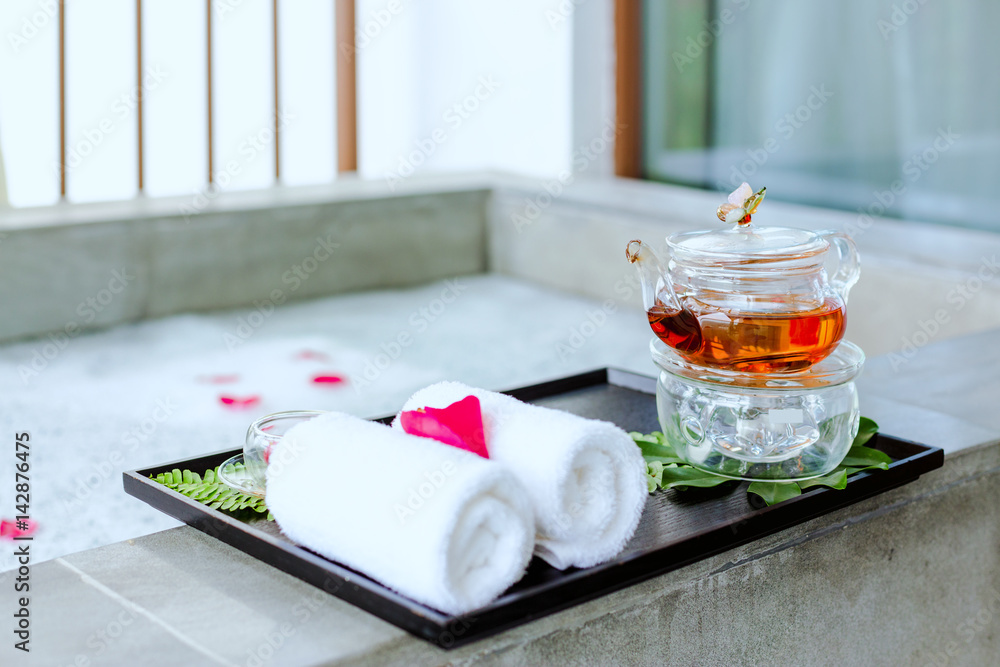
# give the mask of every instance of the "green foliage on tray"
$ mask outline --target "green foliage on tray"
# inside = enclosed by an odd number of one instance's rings
[[[860,471],[874,469],[887,469],[892,460],[886,453],[864,446],[878,432],[878,425],[872,420],[862,416],[858,432],[846,457],[834,471],[822,477],[799,482],[752,482],[747,489],[749,493],[759,496],[768,506],[800,495],[803,490],[817,486],[825,486],[835,489],[844,489],[850,476]],[[643,453],[647,468],[647,483],[650,494],[659,489],[707,488],[733,482],[732,479],[701,470],[687,464],[678,456],[674,447],[662,432],[647,434],[634,432],[630,434]]]
[[[182,494],[218,510],[224,511],[238,519],[246,521],[257,518],[266,513],[266,519],[270,521],[273,517],[266,506],[264,499],[237,491],[228,486],[219,479],[218,468],[206,470],[203,476],[189,470],[176,469],[150,477],[155,481]]]

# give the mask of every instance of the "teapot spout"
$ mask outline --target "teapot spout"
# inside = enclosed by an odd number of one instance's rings
[[[629,262],[635,265],[640,275],[644,308],[648,311],[657,305],[680,310],[680,305],[675,293],[664,263],[656,252],[648,245],[639,240],[631,240],[626,247],[626,256]]]

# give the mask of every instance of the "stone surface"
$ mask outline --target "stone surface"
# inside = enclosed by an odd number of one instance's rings
[[[110,595],[95,582],[82,578],[79,573],[55,560],[32,566],[30,577],[30,639],[27,653],[14,649],[11,630],[5,628],[5,640],[0,648],[0,660],[5,665],[26,665],[42,667],[83,666],[117,666],[135,664],[157,666],[218,664],[205,650],[178,636],[144,609],[129,600]],[[13,590],[16,572],[0,573],[0,606],[4,620],[13,628],[12,618],[17,609]]]
[[[988,665],[1000,651],[1000,448],[994,445],[964,452],[912,484],[643,583],[453,651],[440,650],[336,599],[315,595],[315,590],[187,527],[67,557],[35,567],[36,664],[69,664],[76,655],[94,656],[86,638],[128,615],[111,602],[119,599],[156,617],[156,624],[137,623],[121,633],[115,656],[136,658],[155,646],[159,655],[182,656],[192,646],[199,654],[183,664],[339,665],[443,665],[606,664],[623,665],[772,664],[913,664]],[[53,617],[72,629],[57,638],[42,631]],[[95,585],[107,589],[110,600],[90,600]]]
[[[38,564],[32,571],[35,664],[70,664],[80,654],[96,664],[122,664],[155,650],[155,660],[178,657],[186,664],[314,666],[324,665],[721,664],[844,664],[987,665],[1000,655],[1000,431],[991,423],[974,423],[965,416],[1000,399],[1000,390],[990,383],[993,365],[969,363],[966,350],[1000,344],[1000,333],[931,345],[894,373],[885,374],[887,359],[875,359],[862,391],[866,406],[886,431],[948,448],[946,466],[908,485],[654,579],[446,653],[186,526]],[[483,278],[477,287],[517,304],[519,293],[537,299],[546,293],[498,278]],[[933,411],[921,405],[920,384],[946,367],[949,373],[948,389],[936,396]],[[98,655],[100,630],[119,635]],[[9,589],[14,572],[0,575],[0,588]]]

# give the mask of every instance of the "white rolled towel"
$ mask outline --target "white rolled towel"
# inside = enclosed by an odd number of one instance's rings
[[[443,408],[472,394],[479,399],[483,417],[485,444],[491,459],[511,469],[528,491],[535,511],[536,535],[535,552],[556,568],[589,567],[611,559],[620,553],[636,529],[648,496],[644,462],[640,450],[625,431],[609,422],[583,418],[563,411],[527,404],[506,395],[472,387],[456,382],[442,382],[419,390],[404,404],[403,411],[424,407]],[[397,415],[392,427],[403,430]]]
[[[449,614],[461,614],[489,603],[523,576],[531,556],[534,536],[533,515],[523,487],[508,470],[471,453],[427,439],[400,433],[386,426],[341,413],[328,413],[293,427],[272,450],[267,470],[266,503],[284,533],[296,542],[324,556],[348,566],[417,601]]]

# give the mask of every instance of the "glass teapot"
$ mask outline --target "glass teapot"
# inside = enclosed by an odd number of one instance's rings
[[[844,336],[847,296],[860,274],[860,258],[854,242],[845,234],[833,231],[817,232],[792,228],[756,227],[749,221],[765,190],[753,194],[745,183],[718,212],[719,218],[739,223],[728,229],[677,233],[666,238],[671,257],[666,262],[647,244],[633,239],[626,248],[627,259],[640,271],[644,304],[653,333],[676,353],[693,364],[741,372],[764,373],[804,370],[828,356]],[[825,268],[832,249],[837,253],[838,269],[829,277]]]

